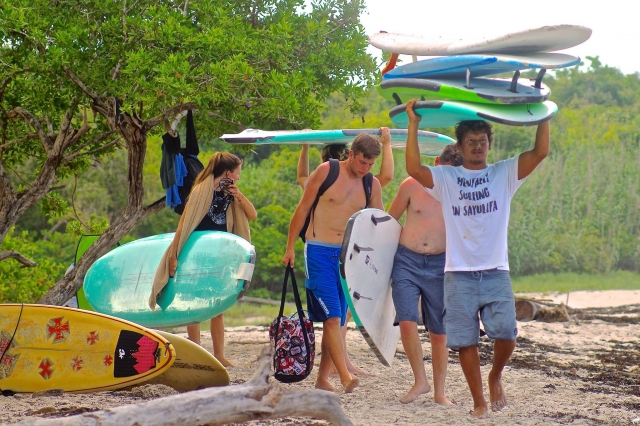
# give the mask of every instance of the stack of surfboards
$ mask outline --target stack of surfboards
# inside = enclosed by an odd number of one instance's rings
[[[463,120],[483,120],[518,126],[536,125],[549,119],[557,113],[557,105],[548,99],[551,91],[541,82],[546,70],[564,68],[579,64],[580,57],[555,52],[581,44],[591,36],[591,29],[574,25],[559,25],[526,30],[493,38],[451,41],[433,40],[418,36],[381,32],[370,36],[370,43],[377,48],[393,53],[389,64],[383,72],[383,82],[377,87],[380,95],[398,104],[390,112],[391,119],[398,127],[408,127],[405,103],[411,99],[420,99],[413,108],[421,118],[420,127],[450,127]],[[414,62],[394,68],[399,54],[418,56],[440,56]],[[519,78],[522,70],[539,69],[536,78]],[[487,76],[512,72],[512,78],[492,78]]]

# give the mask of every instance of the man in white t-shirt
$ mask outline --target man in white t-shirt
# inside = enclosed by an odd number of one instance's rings
[[[462,153],[463,165],[457,167],[445,166],[427,167],[421,165],[416,133],[420,119],[413,110],[414,100],[406,104],[409,122],[406,152],[406,166],[408,174],[421,183],[434,198],[441,202],[446,229],[446,254],[444,290],[445,308],[444,321],[448,347],[459,351],[459,359],[474,401],[473,417],[488,416],[488,406],[484,397],[478,349],[480,316],[487,335],[494,340],[494,355],[492,367],[488,377],[491,407],[494,412],[503,409],[507,403],[501,379],[503,369],[514,350],[517,331],[514,300],[509,274],[507,235],[511,199],[524,180],[548,154],[550,141],[550,126],[548,121],[538,125],[534,148],[515,157],[492,164],[486,164],[493,136],[492,125],[483,121],[462,121],[456,127],[457,148]]]

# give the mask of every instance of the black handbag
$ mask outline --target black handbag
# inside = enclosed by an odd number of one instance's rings
[[[313,367],[315,355],[315,337],[312,323],[306,316],[302,306],[293,269],[287,266],[284,278],[280,310],[278,317],[274,319],[269,330],[270,340],[275,350],[273,355],[274,379],[284,383],[292,383],[301,381],[309,375]],[[297,312],[289,317],[283,316],[288,280],[290,276],[296,305]]]

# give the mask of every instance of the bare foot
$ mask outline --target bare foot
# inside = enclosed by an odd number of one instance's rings
[[[456,404],[447,398],[443,396],[441,397],[434,397],[434,400],[437,404],[445,406],[452,406]]]
[[[431,387],[429,383],[419,385],[415,384],[406,395],[400,398],[399,402],[406,404],[410,403],[416,400],[420,395],[425,394],[431,391]]]
[[[470,413],[471,416],[478,419],[483,419],[488,417],[488,408],[485,404],[484,406],[476,407]]]
[[[232,362],[224,357],[216,357],[221,364],[225,367],[227,368],[231,368],[236,367]]]
[[[325,380],[322,380],[318,379],[315,384],[315,388],[323,390],[337,393],[338,391],[331,383]]]
[[[501,382],[501,374],[494,374],[490,371],[488,380],[490,393],[491,409],[494,411],[501,411],[507,404],[506,396],[503,388]]]
[[[356,377],[352,376],[351,380],[346,383],[342,382],[345,394],[346,393],[352,393],[359,384],[359,379]]]
[[[369,373],[359,369],[352,365],[348,367],[348,371],[351,375],[360,377],[363,376],[373,377],[377,377],[377,375],[373,373]],[[334,366],[330,371],[329,377],[339,378],[339,374],[335,368]]]

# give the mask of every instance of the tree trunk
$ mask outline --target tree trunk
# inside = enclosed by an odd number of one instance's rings
[[[311,390],[283,387],[268,383],[270,368],[272,361],[272,347],[266,346],[258,360],[258,369],[252,378],[244,384],[225,387],[210,388],[162,398],[138,404],[122,406],[111,409],[83,414],[71,417],[42,420],[31,420],[20,423],[41,426],[51,425],[62,426],[119,426],[123,425],[154,426],[174,425],[191,426],[206,424],[213,425],[296,416],[301,417],[312,417],[326,420],[335,425],[353,425],[342,409],[339,397],[334,393],[315,389]]]
[[[141,219],[164,208],[164,198],[145,208],[143,204],[144,189],[143,182],[143,168],[147,143],[144,125],[138,118],[126,115],[124,124],[113,124],[119,128],[128,148],[128,197],[127,204],[124,209],[111,225],[100,237],[83,255],[73,269],[53,286],[38,302],[42,304],[57,305],[62,305],[74,295],[83,284],[84,277],[90,266],[99,258],[110,250],[120,240],[129,233]]]

